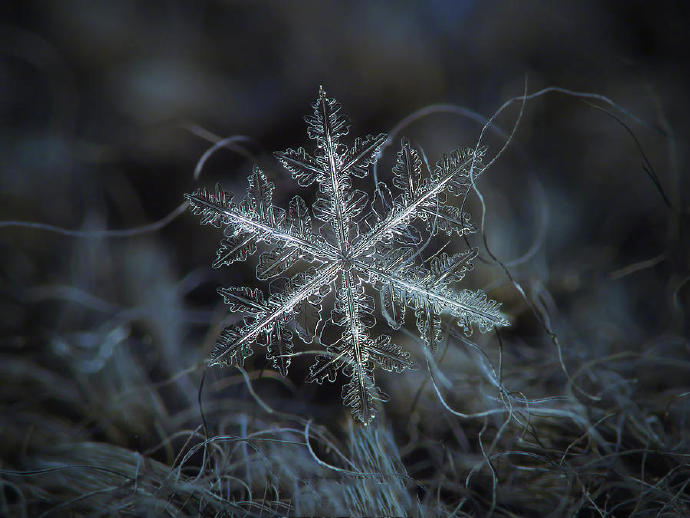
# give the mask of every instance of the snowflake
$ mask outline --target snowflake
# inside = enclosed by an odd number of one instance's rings
[[[471,269],[477,248],[450,255],[440,251],[423,262],[419,257],[434,235],[462,236],[474,231],[467,213],[460,210],[471,187],[471,176],[481,173],[484,150],[462,149],[443,156],[434,168],[424,167],[420,153],[404,138],[392,173],[396,197],[383,181],[378,184],[371,203],[368,194],[354,187],[354,178],[366,178],[388,138],[385,133],[357,138],[349,149],[343,141],[350,127],[340,105],[321,88],[311,116],[306,117],[308,137],[317,144],[314,156],[299,147],[274,154],[301,187],[319,186],[310,211],[301,196],[293,196],[287,212],[273,204],[274,186],[257,165],[253,168],[246,197],[238,202],[218,184],[213,192],[202,188],[185,196],[193,213],[201,217],[201,224],[224,229],[214,268],[245,260],[264,242],[266,249],[259,256],[256,272],[257,280],[270,281],[268,297],[256,287],[231,287],[218,290],[229,310],[245,315],[241,322],[222,331],[209,360],[210,365],[242,365],[256,344],[265,347],[272,365],[286,376],[294,348],[294,334],[302,341],[325,348],[311,367],[308,381],[334,381],[338,370],[349,379],[342,391],[343,401],[365,425],[375,417],[376,401],[385,401],[385,396],[374,383],[374,368],[398,372],[414,367],[409,355],[386,334],[375,335],[375,301],[371,294],[378,292],[380,311],[392,330],[404,325],[406,309],[411,309],[422,341],[433,350],[442,337],[442,315],[448,315],[469,334],[474,323],[483,331],[509,324],[496,303],[479,290],[455,289],[455,285]],[[330,313],[323,308],[326,301],[330,302]]]

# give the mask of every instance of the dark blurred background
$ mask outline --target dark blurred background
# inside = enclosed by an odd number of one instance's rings
[[[346,107],[356,124],[354,132],[384,131],[415,110],[434,103],[457,103],[488,117],[503,101],[522,92],[525,77],[530,91],[553,85],[606,95],[646,123],[633,129],[653,139],[671,130],[681,144],[687,131],[687,5],[683,2],[650,4],[646,2],[431,2],[167,2],[155,5],[137,2],[9,2],[2,5],[2,208],[4,218],[43,221],[69,227],[80,226],[89,212],[98,211],[110,226],[157,219],[175,206],[190,183],[190,173],[208,143],[187,131],[194,124],[217,135],[241,134],[255,139],[257,155],[304,142],[302,119],[321,84]],[[531,103],[517,144],[527,147],[546,179],[566,189],[605,190],[651,192],[649,181],[629,168],[640,156],[617,124],[572,98],[554,95]],[[428,146],[441,139],[431,156],[457,143],[466,144],[476,136],[477,126],[456,117],[436,116],[419,125],[430,138],[419,143]],[[671,184],[663,142],[644,143],[668,190],[684,186]],[[245,174],[247,167],[235,167],[232,156],[222,155],[208,166],[225,177]],[[603,166],[607,178],[591,183],[592,165]],[[186,267],[197,258],[176,256]],[[516,113],[500,121],[509,128]],[[602,211],[607,207],[601,202],[591,209]]]
[[[442,103],[465,108],[441,109],[414,121],[403,131],[434,160],[453,147],[475,144],[483,121],[509,98],[550,86],[604,95],[618,105],[554,92],[529,101],[512,144],[480,182],[487,204],[487,240],[493,252],[509,265],[532,299],[549,310],[573,367],[608,354],[644,351],[651,342],[673,348],[673,359],[687,349],[689,286],[687,141],[689,130],[690,8],[688,2],[512,1],[189,2],[77,1],[1,3],[0,8],[0,221],[40,222],[74,230],[125,229],[157,221],[173,211],[195,184],[193,174],[199,158],[218,138],[243,134],[242,147],[277,183],[276,201],[284,206],[297,189],[270,153],[307,144],[303,120],[321,85],[342,104],[353,121],[352,136],[388,130],[417,110]],[[44,443],[58,444],[67,438],[102,441],[140,451],[185,423],[197,423],[198,374],[178,377],[173,385],[139,399],[125,411],[114,402],[104,418],[96,409],[115,393],[169,378],[205,357],[224,313],[214,289],[252,278],[253,262],[215,273],[208,268],[219,236],[186,213],[161,229],[128,237],[81,238],[15,225],[0,226],[0,362],[2,406],[0,466],[28,467],[19,450],[40,452]],[[557,393],[562,385],[552,344],[499,267],[479,272],[472,281],[502,301],[514,324],[506,337],[521,362],[549,362],[555,374],[544,383],[546,393]],[[225,148],[210,157],[198,182],[208,186],[221,179],[228,190],[242,191],[252,160]],[[639,389],[642,398],[683,392],[683,375],[673,361],[664,367],[665,379],[654,378]],[[498,150],[518,117],[519,101],[503,112],[487,138],[492,151]],[[325,415],[341,415],[338,391],[320,399]],[[151,437],[150,421],[188,410]],[[384,153],[378,175],[388,180],[395,147]],[[312,390],[289,409],[308,416]],[[642,364],[619,375],[645,378],[653,367]],[[116,374],[103,375],[108,362],[121,362]],[[49,404],[53,420],[44,423],[39,417]],[[298,386],[307,362],[291,378]]]
[[[282,178],[269,153],[305,142],[302,119],[321,84],[345,106],[355,123],[353,134],[386,131],[415,110],[437,103],[456,103],[488,118],[506,99],[522,93],[526,78],[529,92],[551,85],[606,95],[643,122],[626,119],[638,135],[669,196],[679,202],[688,185],[682,174],[687,123],[688,7],[685,2],[485,2],[436,0],[428,2],[162,2],[7,2],[2,5],[0,92],[2,219],[37,221],[75,229],[98,217],[95,226],[124,227],[159,219],[173,209],[192,183],[191,174],[202,152],[211,144],[203,136],[244,135],[254,140],[249,150],[270,167],[274,180]],[[563,245],[580,248],[595,239],[606,239],[636,218],[625,253],[643,254],[665,220],[649,216],[659,205],[658,194],[642,171],[639,151],[620,124],[576,99],[553,94],[529,103],[515,147],[529,164],[517,170],[509,160],[498,166],[487,184],[510,186],[496,191],[519,211],[528,210],[513,190],[528,183],[526,168],[532,167],[551,194],[562,197],[553,206]],[[428,151],[431,160],[450,148],[475,142],[480,126],[467,118],[437,114],[416,123],[406,132]],[[44,261],[35,280],[50,278],[64,258],[54,245],[67,242],[38,231],[3,229],[5,259],[26,253],[28,265]],[[209,247],[188,219],[160,232],[180,273],[200,265]],[[221,153],[207,163],[206,183],[245,177],[249,167],[237,154]],[[512,126],[518,112],[511,110],[498,120],[504,129]],[[531,235],[521,219],[505,233]]]

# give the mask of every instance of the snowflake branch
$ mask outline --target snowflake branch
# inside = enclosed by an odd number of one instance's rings
[[[351,406],[355,415],[364,423],[368,423],[374,416],[373,400],[379,398],[371,375],[366,367],[368,354],[366,348],[369,338],[364,331],[365,327],[360,318],[359,303],[356,296],[354,282],[351,271],[346,271],[343,276],[343,287],[345,302],[344,306],[346,321],[349,327],[348,333],[351,347],[351,354],[353,362],[351,381],[343,387],[343,397],[345,404]]]
[[[211,365],[225,365],[229,362],[223,361],[226,356],[232,356],[253,342],[261,332],[271,327],[281,318],[292,312],[295,306],[316,292],[323,286],[331,283],[338,276],[339,264],[334,262],[326,266],[315,274],[307,283],[298,287],[295,292],[283,298],[280,304],[272,305],[272,310],[243,328],[240,335],[230,343],[224,344],[218,343],[223,350],[213,356],[209,363]]]
[[[423,217],[422,215],[434,209],[434,200],[442,193],[451,187],[458,174],[474,163],[477,169],[476,160],[472,154],[466,160],[459,164],[453,164],[453,167],[448,167],[446,172],[431,183],[427,182],[424,186],[417,190],[417,195],[406,204],[396,203],[387,217],[381,221],[369,232],[359,237],[354,246],[352,252],[353,256],[359,256],[367,250],[373,247],[402,226],[416,219]],[[480,169],[474,174],[479,174]]]
[[[199,190],[192,194],[185,194],[185,198],[189,201],[190,205],[199,212],[208,211],[215,215],[225,224],[259,235],[260,239],[278,244],[284,243],[292,247],[298,248],[324,261],[331,261],[337,259],[337,252],[335,248],[324,240],[316,244],[295,235],[278,225],[273,226],[242,213],[233,208],[225,207],[210,200]]]
[[[434,289],[430,289],[426,286],[409,278],[404,278],[395,273],[386,272],[364,262],[357,261],[354,266],[383,286],[389,285],[398,293],[404,295],[403,299],[408,306],[416,308],[421,302],[439,309],[438,313],[448,313],[458,318],[463,326],[472,322],[479,324],[482,329],[508,326],[509,322],[499,309],[499,304],[487,298],[481,290],[474,291],[464,290],[457,292],[446,286]]]

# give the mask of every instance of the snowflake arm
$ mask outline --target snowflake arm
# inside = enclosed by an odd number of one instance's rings
[[[416,279],[403,278],[380,271],[375,271],[369,270],[380,283],[389,285],[391,289],[391,295],[394,299],[402,302],[416,311],[423,307],[429,316],[438,316],[442,314],[448,314],[456,318],[459,326],[465,329],[469,333],[471,329],[471,324],[477,324],[482,331],[488,331],[495,327],[503,327],[509,325],[507,318],[500,311],[500,304],[488,298],[485,293],[480,290],[455,290],[448,286],[444,285],[429,287],[422,284]]]
[[[258,182],[265,183],[262,194],[263,199],[260,203],[253,199],[257,190],[249,191],[247,198],[237,205],[233,200],[233,194],[223,190],[221,185],[217,184],[214,193],[202,187],[185,196],[193,213],[201,217],[201,224],[224,229],[225,238],[221,243],[214,266],[218,267],[246,259],[248,255],[255,253],[257,241],[265,241],[272,244],[277,244],[304,251],[323,261],[334,260],[337,252],[327,241],[316,243],[311,240],[312,233],[301,234],[292,227],[283,225],[284,216],[282,210],[266,206],[266,198],[270,199],[265,190],[269,188],[268,193],[272,193],[273,187],[257,167],[252,175]]]
[[[387,139],[386,134],[370,135],[357,138],[349,150],[341,142],[341,138],[348,134],[349,122],[343,114],[341,105],[333,99],[327,97],[324,89],[320,88],[318,97],[313,106],[313,114],[305,119],[308,126],[308,136],[317,143],[317,157],[313,157],[300,147],[296,150],[289,149],[275,155],[278,159],[301,185],[310,185],[315,181],[319,183],[319,195],[313,207],[315,217],[326,224],[333,225],[336,238],[336,248],[344,254],[350,247],[351,237],[356,231],[353,221],[366,209],[368,198],[367,194],[360,190],[352,190],[351,175],[360,178],[367,175],[369,165],[373,163]]]
[[[429,178],[420,183],[419,178],[421,168],[411,154],[409,144],[403,139],[403,150],[399,153],[396,168],[406,173],[396,175],[394,185],[401,186],[404,194],[392,202],[392,208],[386,217],[378,221],[368,233],[359,237],[352,253],[357,256],[398,232],[399,228],[409,226],[415,219],[421,219],[431,223],[435,217],[442,222],[443,226],[438,228],[457,229],[461,235],[469,232],[473,229],[466,224],[460,210],[455,207],[439,203],[438,197],[445,192],[466,197],[470,183],[469,174],[477,175],[482,172],[481,162],[485,149],[475,153],[472,149],[460,150],[443,157]],[[458,230],[457,225],[461,225]]]
[[[236,364],[242,365],[244,360],[252,354],[251,345],[255,341],[268,348],[267,359],[274,359],[274,366],[282,365],[281,372],[286,375],[290,360],[284,361],[284,351],[274,354],[275,349],[283,348],[292,350],[291,335],[288,331],[287,326],[291,320],[298,317],[304,309],[300,305],[307,304],[320,307],[320,300],[324,292],[323,288],[334,281],[338,273],[338,263],[333,263],[327,267],[310,275],[299,274],[289,283],[286,291],[265,301],[261,291],[248,288],[241,288],[239,296],[234,289],[223,289],[219,290],[230,310],[236,312],[241,311],[250,315],[242,321],[241,326],[230,326],[223,331],[211,355],[209,364],[226,366]],[[318,297],[316,302],[307,300],[314,296]],[[288,339],[289,344],[283,341],[284,337]]]
[[[308,380],[322,383],[325,378],[334,382],[336,371],[341,370],[351,380],[343,386],[342,394],[343,402],[361,422],[368,423],[375,417],[374,401],[385,401],[387,398],[374,383],[374,367],[379,367],[387,371],[402,372],[406,369],[414,368],[413,362],[409,359],[410,355],[399,346],[392,343],[389,335],[381,335],[375,339],[370,336],[369,331],[375,324],[373,299],[364,292],[364,288],[351,269],[341,274],[341,285],[331,318],[332,324],[344,328],[340,340],[329,348],[330,356],[320,356],[312,367]]]

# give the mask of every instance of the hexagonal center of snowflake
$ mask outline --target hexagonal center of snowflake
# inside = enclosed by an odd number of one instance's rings
[[[343,271],[350,271],[354,266],[354,259],[351,254],[346,252],[347,253],[341,253],[339,259],[340,266]]]

